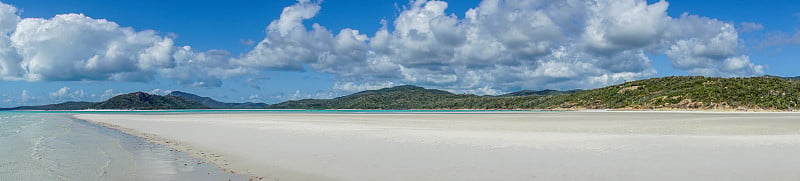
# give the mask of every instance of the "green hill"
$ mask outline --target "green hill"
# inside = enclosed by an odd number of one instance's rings
[[[96,104],[90,107],[90,109],[134,109],[139,110],[162,109],[207,109],[209,107],[195,101],[183,97],[173,96],[162,96],[144,93],[142,92],[137,92],[133,93],[125,94],[113,97],[107,100]]]
[[[204,97],[193,94],[188,93],[179,91],[173,91],[166,96],[170,96],[181,97],[198,102],[210,108],[217,109],[263,109],[269,105],[262,103],[253,103],[249,102],[243,103],[228,103],[217,101],[209,97]]]
[[[116,96],[102,102],[66,102],[62,103],[38,106],[24,106],[12,108],[4,108],[0,110],[74,110],[97,109],[130,109],[141,110],[164,109],[207,109],[209,107],[192,100],[181,97],[173,96],[162,96],[149,94],[141,92],[135,92]]]
[[[53,104],[37,106],[23,106],[15,108],[5,108],[8,110],[78,110],[89,109],[89,108],[98,103],[92,102],[84,102],[68,101],[70,102],[66,102],[57,104]]]
[[[415,86],[407,85],[375,90],[364,91],[345,96],[332,99],[307,99],[292,101],[288,101],[268,106],[271,109],[427,109],[442,108],[442,106],[434,104],[438,102],[445,102],[449,100],[458,99],[469,97],[479,97],[474,95],[461,95],[455,94],[445,91],[433,89],[427,89]]]
[[[788,79],[764,77],[742,78],[725,78],[691,77],[667,77],[642,80],[569,94],[532,95],[516,96],[512,95],[496,96],[480,96],[464,94],[454,94],[444,91],[411,86],[402,86],[371,91],[366,91],[332,99],[309,99],[279,103],[267,107],[275,109],[753,109],[790,110],[795,108],[800,100],[800,82]]]
[[[800,103],[800,80],[783,77],[722,78],[678,76],[640,80],[596,89],[581,91],[555,91],[551,90],[537,91],[523,91],[497,96],[480,96],[469,94],[456,94],[445,91],[408,85],[360,92],[331,99],[308,99],[291,101],[265,106],[271,109],[574,109],[696,109],[700,110],[713,109],[740,110],[794,110]],[[91,109],[196,109],[221,108],[217,106],[231,106],[209,98],[181,92],[164,96],[153,95],[139,92],[116,96],[100,103],[82,102],[69,102],[40,106],[30,106],[2,109],[6,110],[68,110]],[[256,107],[265,105],[252,104]]]
[[[537,107],[558,108],[569,108],[614,109],[622,108],[649,109],[676,108],[681,109],[760,109],[789,110],[795,108],[800,101],[800,81],[778,78],[763,77],[741,78],[678,77],[666,77],[642,80],[581,92],[568,96],[562,96],[554,97],[542,103]]]
[[[506,109],[535,109],[536,104],[552,97],[552,95],[538,96],[512,96],[506,97],[480,96],[469,94],[455,94],[445,91],[433,89],[427,89],[415,86],[406,85],[402,86],[366,91],[332,99],[308,99],[293,101],[288,101],[268,106],[268,108],[275,109],[401,109]]]

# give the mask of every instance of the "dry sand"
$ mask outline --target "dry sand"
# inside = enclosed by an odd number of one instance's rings
[[[541,112],[537,113],[381,114],[266,113],[212,113],[190,114],[81,114],[76,117],[119,129],[185,151],[219,165],[227,170],[272,180],[621,180],[800,180],[800,113],[690,113],[668,112]]]

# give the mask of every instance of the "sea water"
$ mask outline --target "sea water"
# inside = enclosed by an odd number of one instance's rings
[[[192,157],[185,153],[174,151],[164,146],[147,142],[146,140],[114,130],[72,118],[67,113],[7,112],[0,111],[0,180],[80,180],[195,180],[246,180],[247,176],[231,174],[215,166]]]

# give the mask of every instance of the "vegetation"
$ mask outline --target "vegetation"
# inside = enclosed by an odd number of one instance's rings
[[[538,107],[557,108],[566,108],[615,109],[622,108],[645,109],[678,108],[683,109],[757,109],[790,110],[794,109],[800,101],[800,81],[786,79],[767,77],[737,78],[680,77],[665,77],[629,82],[622,84],[581,92],[568,96],[558,96],[541,103]]]
[[[14,108],[6,108],[6,110],[78,110],[87,109],[96,104],[97,103],[91,102],[79,102],[69,101],[71,102],[67,102],[56,104],[45,105],[37,106],[25,106]]]
[[[307,99],[295,101],[289,101],[268,106],[268,108],[275,109],[533,109],[536,103],[541,102],[553,96],[527,96],[505,97],[481,96],[466,94],[455,94],[441,90],[427,89],[420,87],[408,85],[361,92],[346,96],[330,99]]]
[[[300,109],[724,109],[755,110],[759,109],[772,110],[796,110],[800,101],[800,80],[788,78],[769,76],[746,78],[719,78],[678,76],[640,80],[591,90],[555,91],[551,90],[537,91],[523,91],[497,96],[480,96],[469,94],[456,94],[445,91],[408,85],[361,92],[332,99],[308,99],[284,102],[272,105],[249,103],[236,104],[219,102],[209,98],[181,92],[175,92],[166,96],[153,95],[139,92],[116,96],[106,101],[97,103],[85,102],[69,102],[40,106],[30,106],[5,109],[10,110],[24,109],[33,110],[121,109],[178,109],[241,108]],[[243,106],[237,108],[231,105]]]
[[[581,91],[583,90],[578,89],[566,91],[562,91],[546,89],[547,90],[535,91],[529,90],[525,90],[504,94],[496,96],[499,97],[506,97],[523,96],[538,95],[542,96],[547,95],[556,95],[571,94],[576,93]]]
[[[142,92],[136,92],[127,94],[115,96],[105,101],[96,104],[90,107],[90,109],[133,109],[140,110],[163,109],[207,109],[209,107],[195,101],[183,97],[175,96],[162,96],[144,93]]]
[[[192,100],[181,97],[173,96],[162,96],[149,94],[141,92],[136,92],[117,96],[116,96],[102,102],[67,102],[56,104],[37,106],[25,106],[13,108],[6,108],[1,110],[74,110],[97,109],[130,109],[141,110],[164,109],[207,109],[209,107]]]
[[[461,94],[454,94],[439,90],[434,90],[413,86],[403,86],[363,92],[332,99],[309,99],[279,103],[267,107],[277,109],[621,109],[625,108],[632,109],[755,109],[788,110],[795,109],[800,101],[800,82],[788,79],[768,77],[738,78],[680,77],[665,77],[629,82],[623,84],[585,91],[574,91],[574,93],[515,96],[481,96]]]
[[[183,92],[179,91],[173,91],[166,96],[182,97],[202,104],[210,108],[217,109],[263,109],[269,105],[262,103],[253,103],[249,102],[243,103],[228,103],[220,102],[208,97],[204,97],[193,94]]]

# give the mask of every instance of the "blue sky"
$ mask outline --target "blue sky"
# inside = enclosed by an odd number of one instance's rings
[[[74,100],[98,101],[120,93],[139,91],[163,94],[171,90],[181,90],[232,102],[252,101],[272,103],[290,99],[334,97],[368,89],[407,84],[443,89],[461,93],[496,94],[524,89],[554,89],[595,88],[631,80],[673,75],[744,76],[772,75],[797,76],[800,63],[800,2],[787,0],[765,1],[614,0],[601,2],[580,1],[505,1],[501,0],[439,1],[374,1],[328,0],[323,2],[302,0],[256,1],[236,0],[221,2],[179,0],[175,1],[33,0],[4,0],[0,11],[0,78],[0,107],[43,104]]]

